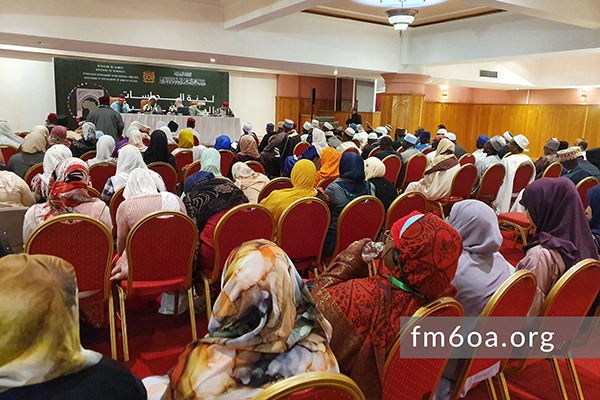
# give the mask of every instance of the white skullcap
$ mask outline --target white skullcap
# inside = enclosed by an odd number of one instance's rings
[[[368,140],[377,140],[378,138],[377,134],[378,133],[372,132],[368,134]]]
[[[306,121],[303,125],[303,127],[305,130],[309,130],[312,129],[313,126],[312,125],[310,122]]]
[[[315,119],[313,119],[312,122],[312,126],[315,128],[319,128],[319,121]]]
[[[248,133],[250,133],[252,131],[253,125],[249,122],[245,122],[243,125],[243,130]]]
[[[503,136],[506,141],[509,142],[513,139],[513,136],[511,132],[509,131],[505,131],[507,132],[504,132]]]
[[[437,134],[438,135],[446,135],[447,131],[446,129],[440,128],[442,129],[438,129]]]
[[[382,135],[386,135],[388,134],[388,130],[383,126],[379,126],[374,130],[377,134]]]
[[[323,127],[327,129],[332,130],[334,129],[332,125],[328,122],[326,121],[323,125]]]
[[[529,143],[529,140],[522,134],[521,134],[514,136],[513,139],[518,146],[522,149],[524,150],[528,147]]]
[[[456,136],[455,134],[451,132],[447,132],[446,134],[445,132],[445,137],[452,141],[456,141]]]
[[[415,144],[417,143],[418,139],[416,136],[410,133],[407,133],[404,138],[408,143]]]
[[[345,129],[345,133],[349,136],[353,138],[356,132],[351,128],[349,127]]]

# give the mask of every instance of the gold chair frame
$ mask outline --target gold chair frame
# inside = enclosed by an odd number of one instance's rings
[[[378,233],[380,231],[386,216],[385,208],[380,200],[374,196],[370,195],[365,195],[356,198],[348,203],[342,210],[338,218],[336,228],[336,241],[333,253],[332,252],[333,256],[337,255],[339,252],[341,228],[342,223],[346,215],[356,204],[364,202],[374,202],[379,205],[381,211],[381,217],[378,225],[379,227]],[[372,219],[372,215],[368,217]],[[374,240],[378,237],[376,236],[373,240]]]
[[[281,182],[289,182],[291,185],[291,179],[286,177],[278,177],[269,181],[261,190],[258,196],[258,203],[259,203],[268,196],[264,195],[266,189],[275,184]]]

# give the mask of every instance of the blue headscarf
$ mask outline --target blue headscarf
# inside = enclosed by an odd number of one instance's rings
[[[355,196],[370,194],[369,188],[370,184],[365,179],[365,172],[364,161],[360,155],[352,152],[345,152],[341,158],[339,168],[340,178],[343,178],[338,183],[351,194]]]
[[[295,164],[301,159],[313,160],[319,156],[319,155],[314,145],[311,145],[302,153],[300,157],[297,157],[293,155],[285,158],[283,167],[282,172],[283,177],[291,177],[291,172]]]
[[[482,134],[477,137],[477,144],[483,147],[489,140],[489,138],[485,135]]]
[[[600,184],[587,191],[587,198],[588,204],[592,210],[592,218],[589,222],[590,227],[593,234],[600,237]]]
[[[221,135],[216,138],[215,144],[214,148],[217,150],[222,150],[220,149],[229,150],[231,149],[231,140],[228,136],[224,135]]]

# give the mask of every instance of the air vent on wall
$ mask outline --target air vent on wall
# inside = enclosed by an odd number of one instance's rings
[[[498,78],[498,73],[497,71],[485,70],[481,70],[479,71],[479,75],[480,77],[493,78]]]

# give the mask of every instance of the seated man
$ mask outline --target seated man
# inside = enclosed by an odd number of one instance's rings
[[[488,136],[482,134],[478,136],[476,142],[476,148],[478,149],[471,154],[475,157],[476,162],[477,161],[484,158],[487,156],[483,149],[485,145],[489,140]]]
[[[415,146],[418,142],[418,138],[414,135],[410,133],[406,134],[402,143],[402,147],[404,150],[400,155],[403,163],[405,163],[409,160],[411,156],[419,152]]]
[[[558,151],[558,157],[563,167],[562,177],[565,177],[569,179],[576,185],[582,180],[590,176],[594,176],[595,178],[600,180],[600,170],[588,161],[583,159],[581,149],[579,146],[573,146],[565,150]]]
[[[120,113],[129,113],[131,110],[130,106],[127,103],[124,95],[120,94],[118,97],[118,100],[113,102],[110,106],[112,109]]]
[[[388,135],[380,137],[382,138],[379,141],[379,151],[374,155],[381,160],[385,158],[390,155],[394,155],[400,157],[399,153],[393,149],[392,145],[393,141]]]
[[[544,145],[544,156],[540,157],[534,164],[536,169],[536,179],[541,178],[546,168],[553,163],[559,161],[557,153],[560,143],[556,138],[552,138]]]
[[[582,156],[584,160],[587,160],[586,153],[586,151],[588,147],[588,143],[585,139],[581,138],[578,138],[574,141],[573,146],[578,146],[581,148],[582,152]]]
[[[419,140],[419,144],[415,145],[416,149],[422,152],[427,149],[432,147],[430,143],[431,139],[431,133],[428,131],[422,131],[418,136]]]
[[[483,147],[483,151],[486,156],[476,161],[475,165],[477,169],[478,175],[479,180],[488,168],[493,165],[501,162],[498,153],[505,145],[505,140],[502,136],[498,136],[498,135],[491,138]]]
[[[519,167],[525,163],[530,163],[533,167],[533,163],[531,159],[524,151],[529,145],[529,141],[524,135],[521,134],[514,136],[507,146],[510,154],[505,157],[502,161],[506,169],[506,173],[504,181],[499,190],[496,200],[492,204],[495,209],[497,214],[505,213],[509,211],[511,208],[513,196],[513,185],[516,172]],[[528,183],[533,182],[534,175],[533,173]]]

